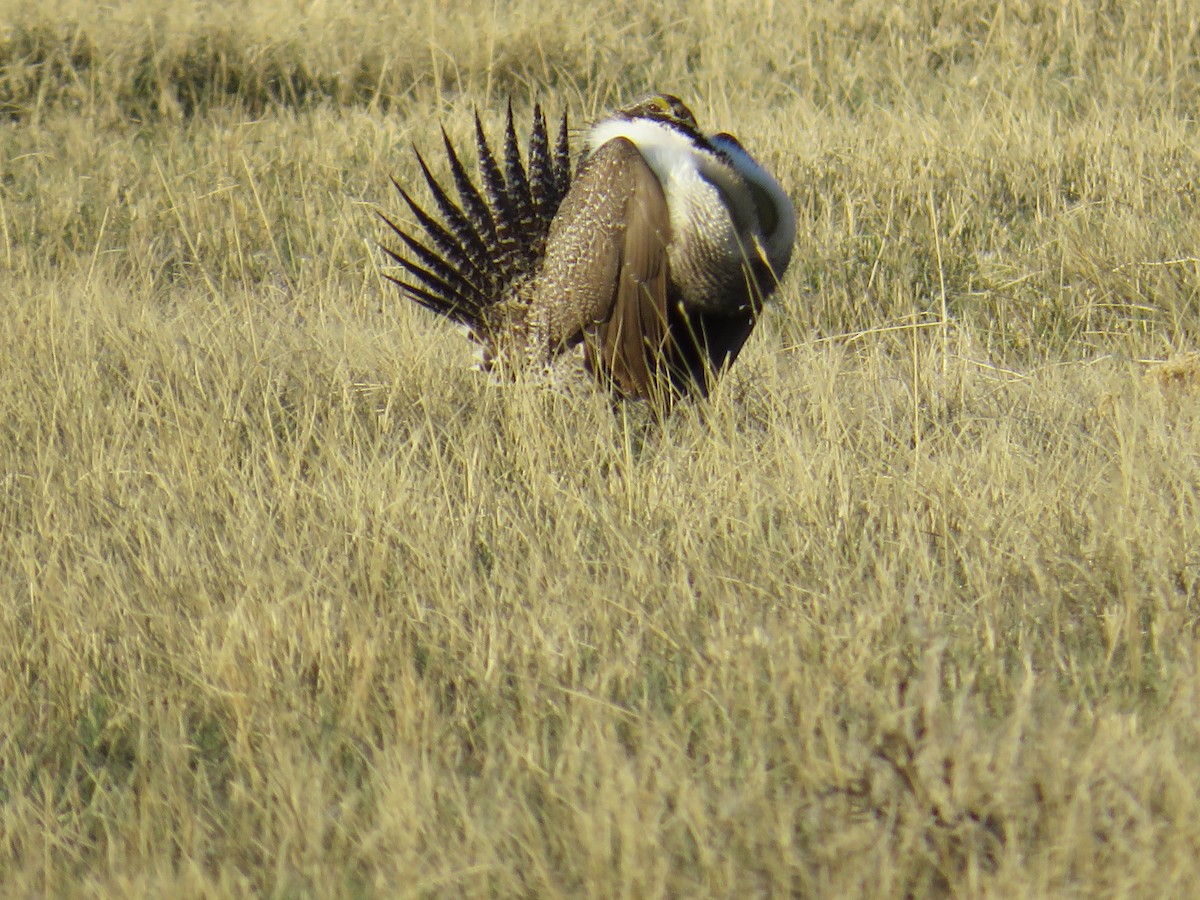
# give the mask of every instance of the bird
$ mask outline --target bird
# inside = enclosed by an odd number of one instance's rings
[[[481,367],[489,371],[547,367],[560,355],[582,344],[585,368],[617,396],[668,405],[693,393],[707,398],[721,374],[733,364],[789,264],[796,235],[796,210],[782,187],[731,133],[703,134],[692,111],[675,95],[655,92],[600,118],[584,131],[582,151],[573,176],[567,115],[563,114],[553,148],[542,107],[535,103],[525,159],[521,154],[510,100],[502,148],[494,152],[476,110],[474,124],[480,184],[473,181],[443,126],[442,139],[456,198],[436,176],[418,149],[412,148],[433,203],[423,206],[393,178],[393,184],[417,224],[409,227],[379,213],[403,247],[382,246],[401,272],[386,275],[411,300],[459,324],[480,347]]]

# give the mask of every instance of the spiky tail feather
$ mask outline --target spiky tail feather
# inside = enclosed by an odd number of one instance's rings
[[[470,178],[444,128],[442,135],[457,201],[432,173],[419,151],[413,149],[438,215],[428,212],[394,179],[393,183],[419,227],[406,229],[381,212],[381,217],[405,246],[407,253],[383,245],[383,250],[406,273],[406,277],[387,276],[410,299],[465,326],[475,337],[486,340],[497,319],[497,308],[511,298],[515,286],[535,274],[541,262],[550,225],[569,188],[571,178],[566,113],[562,118],[556,145],[552,151],[541,105],[534,105],[527,164],[521,156],[510,102],[508,107],[502,158],[497,158],[488,141],[477,112],[474,119],[481,188]]]

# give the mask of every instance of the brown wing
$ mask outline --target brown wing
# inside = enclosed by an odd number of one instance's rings
[[[646,398],[663,391],[666,376],[664,352],[668,340],[667,313],[668,262],[667,245],[670,239],[670,223],[666,199],[660,183],[639,152],[629,144],[632,155],[624,169],[628,194],[625,210],[625,228],[619,247],[621,264],[610,316],[595,327],[587,343],[589,368],[608,377],[622,393]]]
[[[585,339],[587,364],[595,374],[626,395],[648,397],[661,390],[664,376],[664,348],[667,338],[667,301],[668,267],[666,248],[671,236],[666,198],[656,177],[632,142],[619,137],[598,148],[581,166],[551,228],[546,259],[540,278],[537,306],[546,312],[546,335],[554,346]]]

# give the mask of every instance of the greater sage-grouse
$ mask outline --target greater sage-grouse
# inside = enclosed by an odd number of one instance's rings
[[[587,129],[582,157],[572,178],[566,114],[552,150],[543,112],[535,105],[526,161],[522,161],[510,104],[502,156],[493,153],[477,114],[475,127],[481,188],[472,181],[443,128],[443,137],[456,198],[437,180],[418,151],[417,159],[439,215],[435,217],[395,184],[423,234],[384,217],[408,252],[384,248],[408,276],[391,279],[414,301],[461,324],[480,345],[485,368],[545,367],[559,354],[583,342],[586,365],[599,380],[624,396],[667,401],[693,391],[707,396],[715,378],[735,360],[790,260],[796,227],[793,204],[777,183],[729,133],[702,134],[691,111],[676,97],[658,93],[603,118]]]

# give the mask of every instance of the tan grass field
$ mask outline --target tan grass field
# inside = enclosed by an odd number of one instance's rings
[[[1200,39],[1200,17],[1190,2],[814,0],[810,3],[534,3],[234,2],[8,3],[0,17],[0,887],[7,896],[1188,897],[1200,895]],[[523,118],[535,99],[577,123],[652,88],[684,96],[705,127],[734,131],[794,196],[801,226],[792,266],[762,327],[710,402],[685,406],[660,425],[580,384],[493,384],[470,369],[467,343],[384,282],[377,208],[400,212],[387,178],[416,183],[412,143],[436,156],[439,122],[465,140],[475,106],[494,127],[509,96]]]

